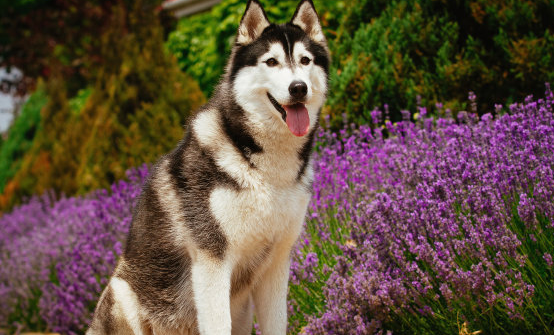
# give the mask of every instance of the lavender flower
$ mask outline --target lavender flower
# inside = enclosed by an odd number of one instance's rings
[[[49,194],[31,199],[31,201],[0,218],[0,226],[4,232],[0,240],[0,260],[2,264],[0,271],[0,301],[2,305],[0,312],[0,323],[4,325],[13,313],[20,312],[21,318],[44,321],[49,329],[65,334],[81,334],[88,323],[95,303],[115,265],[116,258],[121,252],[121,242],[129,228],[134,202],[140,192],[141,185],[147,173],[147,168],[144,166],[128,173],[128,182],[122,181],[112,186],[111,192],[100,191],[85,197],[63,198],[55,202]]]
[[[546,99],[511,105],[510,114],[493,116],[489,114],[479,120],[466,112],[458,113],[460,124],[448,118],[427,122],[401,122],[387,127],[389,138],[383,138],[379,128],[372,130],[364,125],[340,139],[324,133],[319,137],[328,141],[316,161],[316,177],[311,212],[316,213],[307,224],[318,226],[318,241],[332,235],[327,223],[333,219],[325,213],[333,213],[346,233],[335,265],[325,284],[325,311],[309,317],[308,325],[302,329],[305,334],[374,334],[394,328],[420,332],[427,327],[436,331],[448,314],[453,328],[458,313],[472,324],[494,327],[484,315],[493,309],[496,320],[506,329],[527,329],[531,332],[546,332],[542,322],[551,323],[554,319],[542,320],[554,306],[552,286],[551,256],[554,239],[554,172],[554,123],[552,92],[547,88]],[[544,313],[529,310],[543,308]],[[325,243],[336,243],[334,238]],[[438,312],[443,318],[435,318]]]

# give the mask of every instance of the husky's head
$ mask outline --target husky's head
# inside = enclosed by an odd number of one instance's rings
[[[242,106],[250,119],[261,125],[271,124],[278,128],[287,129],[296,136],[305,136],[318,120],[320,110],[326,95],[330,56],[314,5],[311,0],[301,0],[291,21],[285,24],[276,25],[269,22],[263,9],[258,1],[250,0],[241,21],[230,61],[227,68],[227,77],[231,84],[236,101]]]

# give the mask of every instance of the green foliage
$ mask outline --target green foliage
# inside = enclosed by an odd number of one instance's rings
[[[161,24],[153,12],[144,11],[139,1],[131,9],[120,6],[112,8],[112,18],[104,34],[98,38],[102,48],[99,53],[102,59],[101,66],[93,68],[96,80],[92,85],[75,93],[64,76],[51,76],[44,88],[49,101],[42,110],[42,120],[40,130],[32,146],[23,159],[19,169],[11,181],[12,187],[0,197],[0,208],[8,208],[21,198],[53,189],[58,193],[70,195],[100,188],[108,188],[115,181],[125,177],[125,171],[146,162],[153,162],[164,153],[168,152],[183,136],[183,126],[189,113],[206,101],[196,82],[180,71],[173,57],[165,51]]]
[[[468,91],[478,92],[478,111],[492,110],[495,103],[506,102],[523,99],[526,93],[542,94],[544,81],[554,81],[554,2],[546,0],[497,2],[481,0],[475,1],[446,1],[430,0],[386,2],[382,1],[360,0],[350,4],[335,40],[330,41],[333,58],[330,93],[325,112],[331,115],[332,124],[337,127],[342,121],[342,114],[347,113],[350,122],[367,123],[370,119],[370,111],[385,104],[389,105],[392,120],[401,120],[401,109],[415,109],[420,95],[419,105],[431,109],[436,102],[442,102],[446,108],[465,109]]]
[[[21,114],[16,119],[10,128],[7,139],[0,145],[0,193],[4,190],[8,181],[13,177],[20,166],[22,158],[32,145],[32,142],[38,129],[41,119],[40,111],[45,105],[47,101],[46,95],[42,87],[32,94],[27,101],[22,109]]]
[[[94,76],[94,70],[103,63],[99,36],[103,35],[109,27],[113,17],[112,7],[117,6],[132,8],[136,4],[131,0],[70,0],[62,1],[40,0],[0,0],[0,60],[0,67],[8,67],[15,66],[23,71],[23,79],[16,82],[5,82],[2,88],[16,89],[22,95],[34,87],[35,80],[39,77],[46,78],[62,75],[66,80],[72,96]],[[157,10],[163,0],[141,0],[142,11],[164,13]]]
[[[92,92],[92,88],[88,87],[87,88],[79,90],[76,95],[71,99],[68,101],[70,110],[72,113],[78,115],[82,111],[85,106],[85,104]]]
[[[204,93],[209,96],[213,90],[222,74],[233,43],[240,20],[245,9],[246,1],[242,0],[224,0],[209,12],[181,19],[178,24],[177,29],[169,35],[167,45],[170,51],[177,56],[180,68],[197,80]],[[289,21],[294,13],[298,0],[282,0],[271,4],[266,3],[264,8],[270,21],[281,23]],[[326,9],[339,9],[344,7],[344,1],[315,1],[316,7],[319,11],[328,34],[332,34],[332,29],[337,27],[340,11],[331,11]]]
[[[45,329],[46,325],[43,319],[40,315],[40,309],[39,305],[40,299],[43,293],[37,286],[30,289],[29,296],[25,298],[19,298],[13,313],[8,316],[7,324],[14,325],[24,325],[30,329]]]

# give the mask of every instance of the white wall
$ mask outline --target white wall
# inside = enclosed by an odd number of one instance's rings
[[[13,117],[13,113],[14,103],[12,96],[4,93],[0,92],[0,133],[4,133],[8,129],[12,122]],[[15,80],[21,77],[22,75],[21,71],[15,68],[14,68],[8,73],[5,68],[0,68],[0,83],[2,79]]]
[[[5,132],[11,124],[13,116],[13,104],[11,96],[1,93],[0,94],[0,133]]]

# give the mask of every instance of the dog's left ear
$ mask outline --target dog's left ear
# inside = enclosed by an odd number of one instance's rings
[[[303,29],[310,38],[317,42],[324,43],[325,41],[325,37],[322,31],[318,16],[313,3],[311,0],[302,0],[298,6],[295,13],[291,19],[291,23],[296,25]]]
[[[265,28],[269,26],[270,24],[264,11],[260,3],[256,0],[250,0],[247,5],[245,12],[240,22],[238,33],[236,41],[238,44],[245,45],[251,43],[261,35]]]

